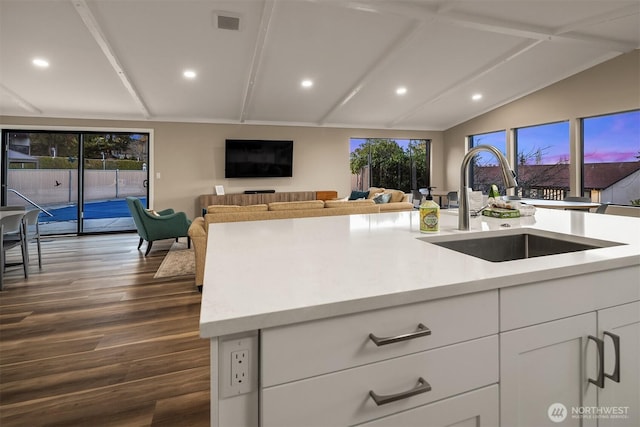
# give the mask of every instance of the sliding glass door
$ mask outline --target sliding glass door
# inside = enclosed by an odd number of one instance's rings
[[[147,207],[148,159],[148,134],[114,133],[85,133],[81,135],[82,145],[82,211],[81,232],[90,233],[109,231],[135,230],[125,199],[128,195],[143,199],[143,205]]]
[[[147,198],[149,135],[138,133],[121,133],[37,131],[4,130],[2,137],[3,152],[2,167],[2,205],[24,205],[28,210],[36,206],[42,210],[39,218],[41,234],[98,233],[135,230],[125,199],[128,195],[142,198],[145,205]]]

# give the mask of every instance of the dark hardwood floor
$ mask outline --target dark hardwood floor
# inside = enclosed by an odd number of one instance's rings
[[[200,295],[195,287],[193,276],[158,279],[152,278],[171,245],[171,240],[155,242],[149,257],[137,250],[138,237],[134,233],[96,236],[43,238],[43,269],[38,270],[35,246],[31,245],[30,277],[25,280],[20,267],[9,268],[5,274],[4,290],[0,294],[0,426],[205,426],[209,424],[209,362],[208,341],[199,338]]]

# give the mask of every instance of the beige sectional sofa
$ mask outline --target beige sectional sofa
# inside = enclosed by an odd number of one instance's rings
[[[413,210],[413,205],[410,201],[410,195],[400,190],[380,188],[378,187],[369,187],[367,200],[374,200],[375,196],[381,194],[390,194],[390,199],[388,203],[377,204],[380,208],[380,212],[387,212],[400,211]]]
[[[215,205],[209,206],[204,217],[198,217],[192,223],[188,231],[194,248],[196,265],[196,284],[200,288],[203,284],[208,224],[213,223],[295,218],[341,215],[379,213],[381,204],[376,204],[371,198],[366,200],[346,201],[341,200],[329,201],[314,200],[310,201],[284,202],[275,202],[267,204],[245,206]]]

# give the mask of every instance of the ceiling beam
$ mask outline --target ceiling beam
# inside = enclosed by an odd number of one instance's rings
[[[321,118],[318,122],[320,126],[324,125],[329,117],[349,102],[360,91],[383,66],[391,61],[394,56],[401,48],[409,43],[419,32],[418,30],[424,26],[427,22],[414,20],[390,46],[386,48],[378,58],[369,66],[365,72],[356,82]]]
[[[454,83],[443,89],[439,92],[413,107],[387,124],[387,127],[393,127],[400,122],[409,118],[417,113],[424,106],[435,102],[450,93],[470,83],[491,72],[517,57],[532,49],[544,41],[539,40],[529,40],[522,43],[515,48],[496,58],[486,64],[482,67],[471,71],[466,76]]]
[[[240,114],[240,122],[244,123],[247,119],[252,103],[257,76],[262,64],[265,47],[270,28],[271,20],[275,6],[275,0],[266,0],[264,5],[253,54],[248,80],[245,87],[242,108]]]
[[[471,15],[455,13],[451,13],[445,16],[441,15],[439,19],[441,21],[467,28],[513,36],[551,42],[556,41],[565,41],[580,42],[620,53],[630,52],[636,48],[634,44],[595,36],[589,36],[567,31],[561,32],[548,28],[521,24],[508,21],[499,20]]]
[[[88,6],[85,0],[70,0],[88,30],[101,49],[103,53],[121,81],[121,82],[145,118],[150,120],[151,116],[148,109],[142,99],[139,95],[125,72],[102,30]]]
[[[367,0],[361,0],[344,3],[346,7],[361,9],[366,7],[371,11],[375,11],[379,13],[400,15],[414,19],[433,20],[476,30],[532,39],[548,41],[577,41],[599,46],[606,49],[621,53],[629,52],[637,48],[634,44],[601,37],[580,35],[573,31],[588,27],[592,25],[621,17],[639,13],[637,5],[626,6],[604,14],[588,18],[583,21],[572,24],[570,29],[562,28],[556,30],[548,28],[470,14],[455,11],[457,4],[464,5],[464,2],[441,3],[434,6],[386,0],[369,3]]]
[[[31,113],[36,114],[42,114],[42,111],[21,97],[17,94],[6,87],[2,84],[0,84],[0,91],[13,100],[14,104],[15,103],[25,110]]]
[[[565,26],[556,29],[556,34],[564,34],[575,31],[616,20],[636,15],[640,15],[640,3],[634,4],[622,7],[600,14],[588,17],[578,21],[576,21]]]
[[[637,3],[585,18],[556,29],[555,36],[562,36],[592,44],[601,46],[612,51],[624,53],[629,52],[640,47],[633,44],[610,40],[599,37],[588,36],[579,33],[580,30],[624,18],[636,16],[636,19],[640,19],[640,3]]]

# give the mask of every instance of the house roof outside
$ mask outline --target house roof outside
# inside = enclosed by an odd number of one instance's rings
[[[640,161],[635,162],[599,163],[584,164],[584,188],[591,190],[603,190],[613,185],[628,176],[640,170]],[[519,183],[531,183],[531,187],[568,188],[569,178],[569,164],[555,164],[553,165],[517,165],[517,179]],[[502,181],[500,169],[496,166],[483,167],[475,167],[476,174],[485,182],[494,182],[498,183]]]
[[[7,152],[7,156],[10,163],[37,163],[39,162],[37,158],[14,150],[9,149]]]

